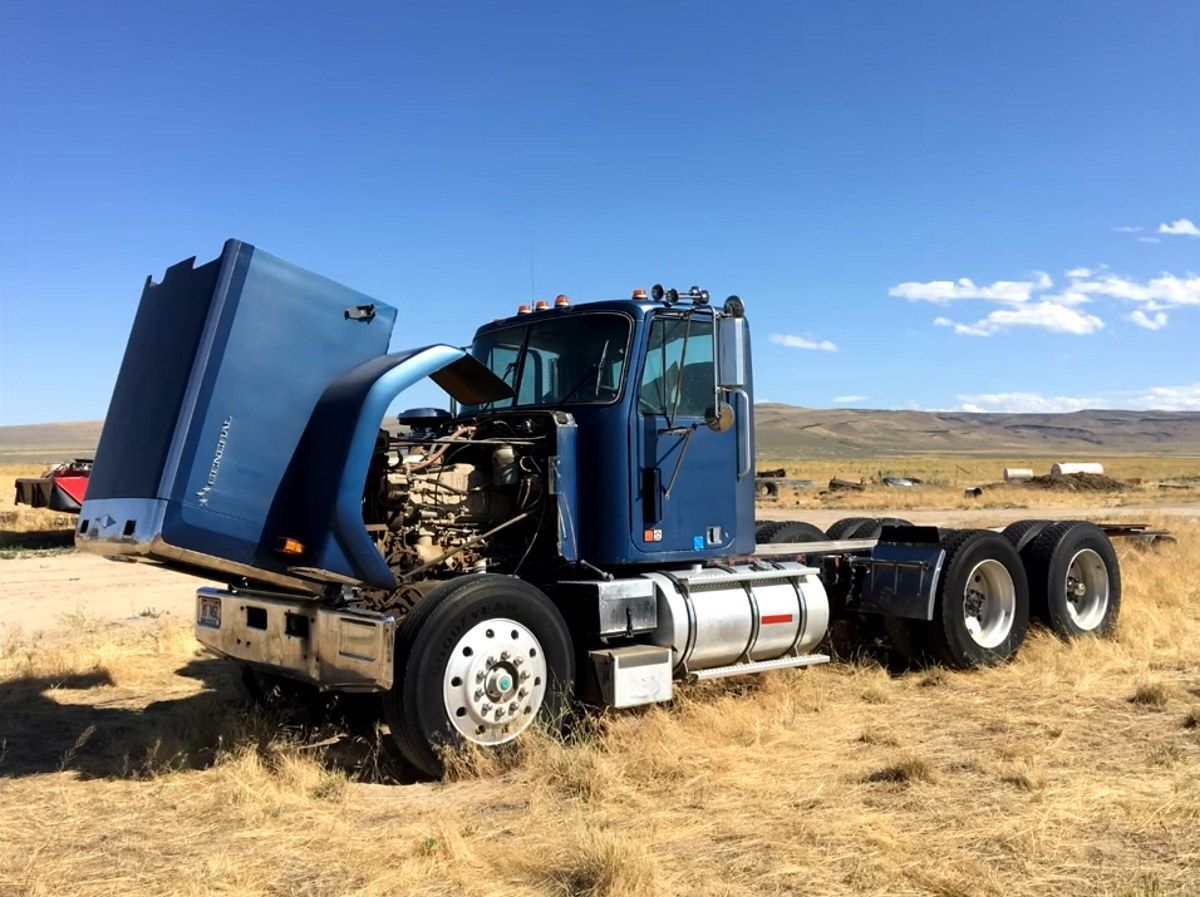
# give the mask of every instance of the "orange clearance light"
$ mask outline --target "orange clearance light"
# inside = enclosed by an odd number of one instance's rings
[[[640,288],[632,290],[632,299],[643,299],[647,298],[647,294],[645,290]]]
[[[550,306],[549,302],[544,300],[538,300],[535,304],[534,308],[537,311],[549,310]]]
[[[560,294],[555,298],[554,303],[555,307],[561,308],[570,307],[572,301],[565,295]]]
[[[531,311],[530,305],[523,304],[518,306],[517,314],[529,314]]]
[[[293,538],[284,537],[279,540],[278,551],[283,554],[297,556],[303,554],[304,550],[304,546],[300,541]]]

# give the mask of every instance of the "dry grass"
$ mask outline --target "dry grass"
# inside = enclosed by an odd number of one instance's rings
[[[785,491],[781,498],[767,503],[767,507],[889,510],[1131,506],[1200,502],[1200,457],[1089,456],[1086,460],[1102,461],[1107,474],[1129,483],[1122,492],[1062,492],[1001,483],[1004,467],[1027,467],[1045,475],[1056,458],[971,458],[944,456],[820,461],[765,457],[758,459],[758,470],[785,468],[790,477],[814,480],[814,489]],[[832,476],[869,484],[865,492],[823,492]],[[920,487],[911,489],[880,485],[882,476],[912,476],[925,481]],[[980,498],[966,498],[964,488],[979,485],[988,487]]]
[[[1172,520],[1180,541],[1152,552],[1121,548],[1126,587],[1123,621],[1114,640],[1065,644],[1035,632],[1015,664],[978,673],[918,672],[896,676],[869,660],[681,689],[673,706],[593,716],[563,741],[540,734],[501,756],[463,753],[445,783],[382,784],[398,773],[367,728],[299,730],[253,714],[237,702],[230,668],[197,652],[188,633],[158,619],[140,634],[119,628],[73,643],[11,636],[0,652],[0,894],[51,897],[143,894],[324,895],[720,895],[1193,895],[1200,892],[1200,585],[1200,525]]]
[[[19,477],[37,477],[44,473],[46,465],[0,463],[0,558],[14,556],[27,549],[56,549],[70,546],[75,522],[75,516],[43,509],[16,505],[14,480]]]

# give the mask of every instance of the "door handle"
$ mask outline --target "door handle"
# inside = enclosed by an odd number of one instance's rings
[[[735,388],[729,391],[740,398],[744,406],[745,414],[738,414],[735,423],[741,437],[739,441],[739,461],[737,476],[739,480],[748,474],[753,467],[752,446],[752,434],[750,424],[751,411],[750,398],[743,388]],[[744,460],[744,467],[741,465]]]

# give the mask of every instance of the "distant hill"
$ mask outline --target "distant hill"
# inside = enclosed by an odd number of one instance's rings
[[[1116,411],[1093,410],[1062,414],[1011,414],[802,408],[769,402],[756,406],[758,453],[775,457],[841,458],[906,455],[1048,456],[1069,452],[1096,455],[1143,454],[1200,455],[1200,412]],[[0,462],[46,462],[93,454],[99,437],[102,421],[73,422],[0,427]]]
[[[1094,410],[1056,414],[1019,414],[830,409],[809,409],[770,403],[756,406],[757,448],[760,455],[782,457],[838,458],[899,455],[1012,455],[1031,457],[1084,452],[1094,455],[1119,454],[1200,454],[1200,412],[1118,411]]]
[[[103,421],[79,421],[59,423],[7,426],[0,426],[0,462],[29,463],[42,463],[53,462],[75,457],[91,457],[98,442]]]

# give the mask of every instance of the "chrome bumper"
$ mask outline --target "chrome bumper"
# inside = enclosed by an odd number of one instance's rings
[[[393,683],[393,652],[396,621],[392,616],[357,610],[328,608],[299,596],[231,589],[202,588],[197,591],[195,630],[198,641],[216,654],[332,690],[349,691],[388,691]]]

